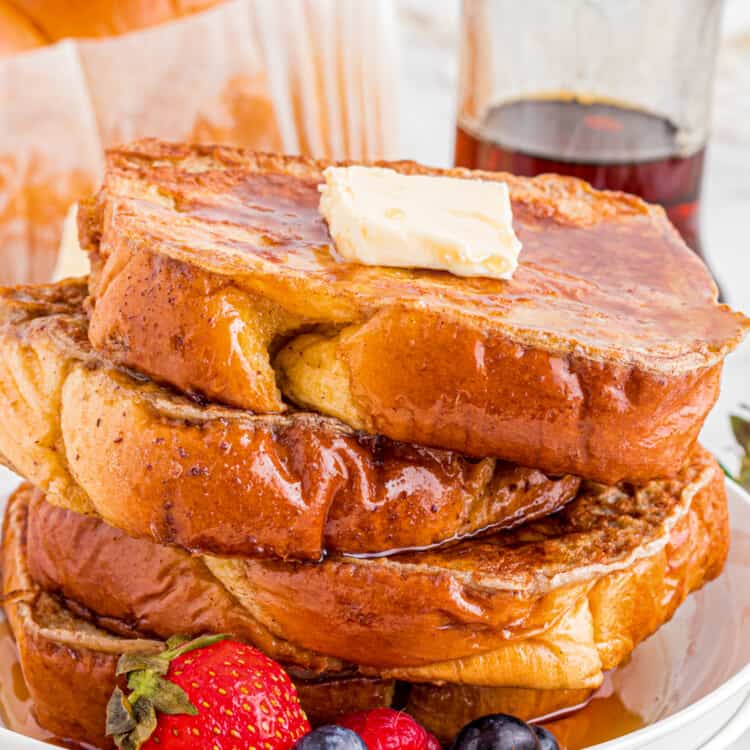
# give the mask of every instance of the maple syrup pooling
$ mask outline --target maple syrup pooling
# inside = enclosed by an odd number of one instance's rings
[[[581,750],[585,747],[619,737],[643,727],[644,723],[640,717],[627,709],[618,694],[612,690],[610,681],[605,677],[605,683],[583,707],[565,710],[536,722],[546,727],[555,734],[563,750]],[[33,714],[33,704],[22,674],[17,652],[10,628],[4,617],[0,613],[0,724],[18,733],[64,748],[84,748],[88,746],[69,742],[53,736],[38,725]]]
[[[84,746],[65,741],[53,735],[38,725],[33,712],[33,703],[23,676],[16,647],[9,624],[2,613],[0,613],[0,725],[20,734],[63,748],[80,748]]]
[[[454,159],[457,166],[507,172],[524,176],[552,173],[574,176],[585,180],[597,188],[622,191],[638,195],[647,201],[661,204],[689,246],[702,255],[699,234],[700,191],[704,165],[705,147],[687,156],[680,151],[678,129],[670,120],[648,112],[611,103],[585,102],[569,98],[515,100],[492,108],[477,130],[458,124]]]

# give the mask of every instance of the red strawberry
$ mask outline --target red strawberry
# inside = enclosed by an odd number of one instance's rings
[[[362,738],[369,750],[441,750],[441,746],[437,738],[419,724],[408,714],[388,708],[378,708],[350,714],[336,721],[337,725],[353,730]]]
[[[275,662],[256,649],[223,636],[209,636],[191,641],[169,640],[167,651],[157,655],[124,655],[118,664],[118,674],[127,674],[131,693],[127,696],[117,688],[108,706],[107,734],[112,735],[116,745],[124,750],[286,750],[311,729],[300,704],[295,688],[286,672]]]

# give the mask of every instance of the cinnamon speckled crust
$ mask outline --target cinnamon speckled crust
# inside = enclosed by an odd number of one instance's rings
[[[520,687],[565,688],[597,687],[605,670],[617,665],[638,643],[669,618],[688,593],[719,573],[727,552],[728,524],[723,474],[709,453],[698,448],[675,480],[650,483],[639,489],[586,485],[575,500],[557,514],[487,538],[432,551],[365,560],[338,558],[315,565],[278,563],[271,560],[205,558],[210,569],[258,620],[299,645],[377,669],[378,673],[414,681],[443,681],[470,684],[513,684]]]
[[[216,554],[253,554],[317,560],[325,553],[369,553],[432,545],[492,528],[507,527],[558,509],[575,495],[580,481],[572,476],[549,477],[539,470],[522,468],[491,459],[472,460],[455,453],[405,444],[357,433],[333,419],[311,414],[260,415],[198,404],[115,369],[91,353],[80,303],[85,286],[77,281],[50,287],[20,288],[0,293],[0,393],[5,405],[0,418],[0,455],[18,472],[45,490],[51,502],[85,513],[93,513],[133,535]]]
[[[41,725],[55,733],[109,748],[101,736],[105,704],[114,684],[114,666],[119,653],[160,649],[162,642],[141,637],[134,629],[126,639],[94,625],[106,623],[122,634],[137,623],[151,622],[151,628],[181,626],[180,613],[167,613],[165,603],[152,596],[165,567],[190,565],[182,553],[158,551],[152,542],[130,539],[97,521],[45,505],[38,491],[26,485],[10,499],[5,518],[2,551],[2,583],[6,613],[18,643],[21,663]],[[603,668],[611,668],[625,658],[639,642],[669,617],[687,593],[718,573],[726,554],[727,526],[725,497],[712,484],[696,494],[689,513],[673,528],[666,548],[615,574],[603,576],[576,606],[579,613],[585,609]],[[535,638],[512,641],[485,660],[486,678],[506,679],[505,686],[451,685],[415,685],[405,707],[446,740],[456,727],[483,713],[501,711],[532,718],[583,702],[594,684],[541,689],[521,688],[532,671],[537,685],[548,686],[560,673],[573,675],[582,657],[574,649],[586,631],[574,626],[579,614],[565,614],[568,625],[553,627],[548,643],[560,666],[548,655],[539,659]],[[317,677],[307,669],[290,666],[305,708],[317,722],[331,721],[332,711],[341,712],[390,703],[394,696],[392,676],[351,674],[351,670]],[[206,577],[201,572],[193,583],[185,574],[179,579],[186,592],[171,591],[169,573],[161,597],[173,596],[172,606],[181,610],[186,596],[206,597]],[[60,593],[80,595],[85,603],[67,600],[83,618],[61,604]],[[123,564],[94,569],[93,562],[103,563],[107,550]],[[131,618],[119,621],[110,614],[121,615],[128,599],[133,607]],[[65,536],[69,537],[75,555],[61,553]],[[431,680],[452,682],[451,676],[438,670]],[[424,669],[414,671],[420,683],[430,682]],[[201,607],[184,607],[183,617],[192,617]],[[104,613],[95,613],[85,605],[106,607]],[[566,626],[575,641],[565,643]],[[203,617],[220,618],[222,614],[203,612]],[[147,580],[150,565],[155,581]],[[97,581],[106,591],[95,592]],[[502,670],[513,664],[514,674]],[[57,569],[50,555],[58,555]],[[452,675],[460,680],[460,667]]]
[[[97,521],[39,502],[31,505],[29,566],[40,585],[76,604],[76,612],[122,634],[167,636],[174,630],[231,628],[286,661],[328,671],[345,668],[337,660],[358,665],[362,674],[410,680],[543,689],[589,689],[599,686],[603,671],[619,664],[638,643],[666,621],[688,593],[719,572],[726,553],[727,523],[725,495],[720,471],[707,453],[699,451],[677,480],[653,483],[638,491],[591,486],[557,515],[509,531],[435,551],[403,554],[374,560],[332,559],[317,565],[204,556],[202,562],[144,539],[134,539]]]
[[[531,179],[462,170],[433,170],[405,162],[389,165],[401,172],[508,181],[513,204],[515,229],[524,246],[513,280],[461,279],[442,272],[375,268],[333,261],[328,231],[317,209],[322,162],[204,146],[191,147],[144,141],[110,152],[103,189],[80,210],[80,234],[94,261],[90,334],[93,344],[113,359],[190,392],[260,412],[285,410],[284,398],[376,434],[479,456],[494,456],[557,473],[566,472],[610,483],[671,475],[680,467],[717,395],[722,357],[742,339],[750,320],[715,301],[716,289],[702,263],[683,243],[660,209],[625,194],[600,192],[575,179],[546,175]]]

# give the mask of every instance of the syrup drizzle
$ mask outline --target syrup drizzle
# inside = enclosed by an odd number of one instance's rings
[[[80,750],[81,746],[55,737],[38,725],[33,713],[33,704],[22,673],[17,651],[9,625],[0,612],[0,725],[20,734],[60,747]]]
[[[619,737],[643,727],[645,723],[641,717],[626,708],[620,697],[613,689],[608,679],[604,684],[583,707],[558,713],[539,722],[555,734],[563,750],[581,750],[592,745]],[[82,746],[53,736],[38,725],[33,714],[33,705],[22,674],[16,648],[7,621],[0,614],[0,724],[18,733],[70,750],[79,750]]]
[[[604,683],[594,695],[581,707],[564,710],[537,722],[552,732],[557,739],[561,750],[581,750],[625,735],[645,727],[646,723],[642,717],[625,706],[622,699],[613,686],[608,673]]]

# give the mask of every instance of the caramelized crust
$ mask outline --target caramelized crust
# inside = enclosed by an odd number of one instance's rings
[[[27,488],[20,491],[12,498],[6,515],[2,550],[3,592],[7,597],[5,610],[17,642],[22,670],[34,702],[35,712],[41,725],[57,735],[109,749],[113,747],[103,734],[106,703],[115,684],[115,664],[119,655],[128,651],[157,650],[163,647],[159,641],[119,637],[76,617],[47,593],[39,593],[26,565],[27,545],[24,528],[28,500],[34,501],[34,492]],[[401,694],[408,693],[407,710],[447,741],[464,722],[487,712],[507,712],[530,719],[546,715],[561,708],[579,705],[590,691],[551,691],[461,686],[402,685]],[[343,714],[374,707],[391,705],[396,697],[393,680],[352,676],[314,676],[294,668],[289,668],[302,704],[313,725],[331,722]],[[402,698],[396,707],[404,705]],[[460,694],[461,702],[454,700]]]
[[[543,689],[588,689],[598,687],[604,670],[617,666],[642,639],[666,621],[688,593],[719,572],[726,553],[727,523],[723,482],[714,461],[701,451],[676,481],[652,484],[637,493],[591,486],[557,515],[481,540],[461,543],[441,551],[403,554],[375,560],[334,559],[315,565],[204,557],[202,561],[142,539],[132,539],[98,521],[36,501],[29,522],[29,569],[42,588],[64,598],[78,614],[121,634],[166,637],[176,631],[230,628],[283,660],[311,669],[342,670],[337,660],[358,664],[362,674],[408,680]]]
[[[259,415],[198,404],[114,369],[91,354],[80,306],[84,285],[72,282],[56,286],[5,291],[0,305],[0,389],[6,407],[0,415],[0,454],[10,466],[46,491],[51,502],[97,516],[130,533],[204,552],[267,555],[318,561],[325,552],[362,554],[433,545],[493,528],[506,527],[555,511],[575,496],[580,480],[571,476],[549,477],[542,472],[488,459],[477,461],[455,453],[400,443],[356,433],[335,420],[311,414]]]
[[[493,456],[556,473],[568,472],[608,483],[670,475],[683,463],[717,394],[722,357],[744,336],[749,320],[715,302],[716,289],[701,261],[687,249],[660,209],[625,194],[598,192],[578,180],[550,175],[530,179],[501,174],[430,170],[408,162],[389,165],[400,171],[508,181],[513,203],[515,229],[524,246],[513,280],[466,279],[439,272],[376,268],[334,262],[328,231],[317,209],[322,162],[203,146],[189,147],[145,141],[111,152],[103,188],[79,213],[81,237],[93,258],[91,341],[114,360],[188,391],[257,411],[283,411],[284,399],[339,418],[354,427],[400,440],[446,448],[477,456]]]
[[[670,617],[689,592],[719,573],[726,555],[728,526],[723,476],[713,457],[699,448],[675,480],[650,483],[640,489],[587,485],[573,502],[554,515],[507,532],[437,550],[371,559],[334,558],[317,565],[280,563],[270,560],[205,558],[210,569],[258,620],[298,645],[377,669],[378,673],[414,681],[443,681],[470,684],[504,684],[545,689],[597,687],[603,670],[616,666],[637,644]]]
[[[54,594],[80,616],[111,632],[125,636],[165,640],[176,633],[195,636],[208,632],[233,634],[255,645],[276,660],[304,668],[310,673],[343,671],[345,667],[339,660],[304,650],[276,637],[250,615],[209,571],[201,558],[179,549],[134,538],[97,520],[48,504],[40,491],[25,493],[29,511],[26,523],[26,560],[30,577],[42,590]]]
[[[42,592],[27,565],[27,553],[33,543],[26,535],[26,523],[29,504],[42,502],[39,493],[25,486],[11,498],[4,522],[2,556],[2,587],[6,600],[4,608],[17,643],[23,675],[34,703],[35,714],[40,725],[55,735],[109,749],[115,746],[103,735],[107,702],[115,685],[115,666],[120,654],[128,652],[163,650],[163,641],[133,637],[123,638],[76,616],[54,597]],[[317,676],[306,672],[297,674],[292,670],[292,677],[298,689],[303,708],[314,722],[326,721],[332,710],[352,711],[390,704],[393,696],[394,681],[332,674]]]

